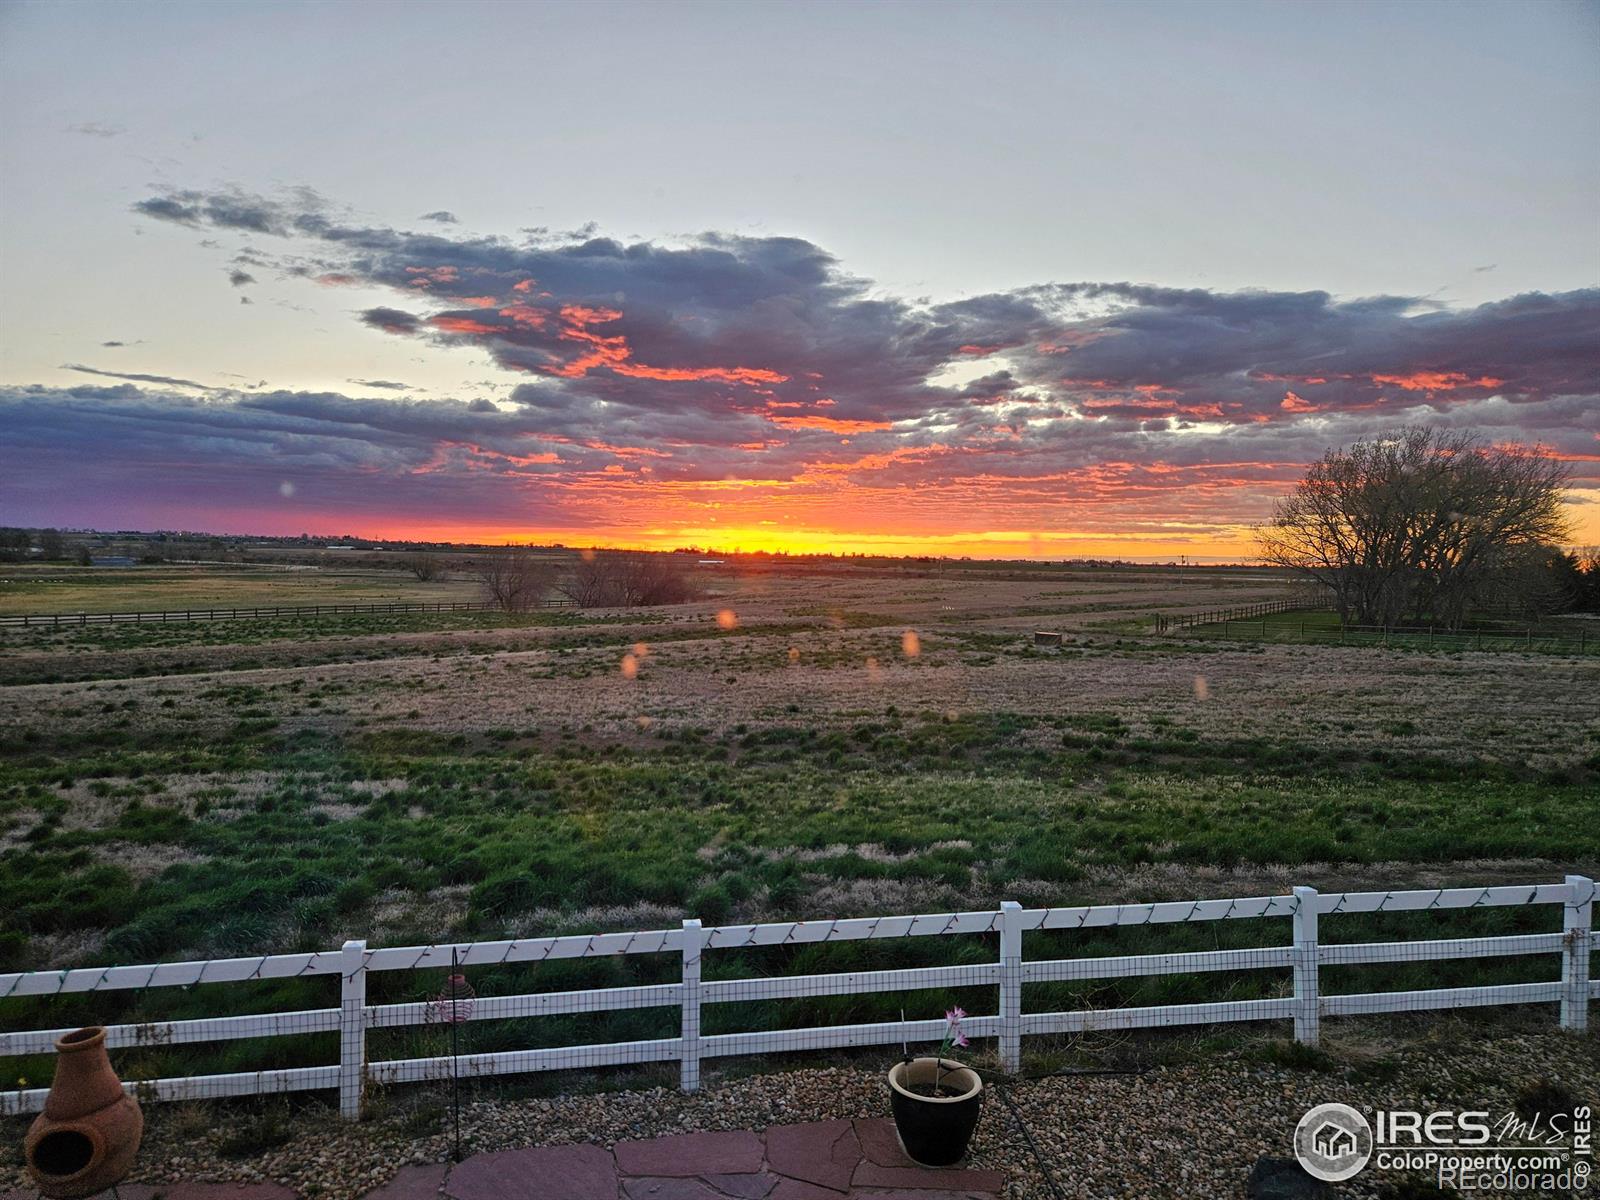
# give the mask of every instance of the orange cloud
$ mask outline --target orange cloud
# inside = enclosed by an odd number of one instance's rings
[[[1457,372],[1440,372],[1419,371],[1403,375],[1373,374],[1372,378],[1375,383],[1391,384],[1407,391],[1445,391],[1468,387],[1494,388],[1505,384],[1503,379],[1485,376],[1474,379],[1465,374]]]
[[[632,351],[623,335],[602,336],[589,330],[588,325],[614,322],[622,317],[622,312],[610,308],[566,304],[559,311],[567,326],[560,335],[565,340],[580,342],[591,347],[588,352],[565,364],[545,368],[547,373],[566,378],[581,378],[594,368],[606,369],[624,377],[664,381],[687,381],[716,380],[747,385],[785,382],[790,377],[768,370],[739,367],[714,367],[692,368],[654,367],[632,361]]]
[[[533,308],[525,304],[515,304],[499,309],[499,315],[506,317],[519,324],[530,328],[541,329],[546,325],[547,315],[544,311]]]
[[[465,317],[459,317],[447,314],[439,314],[427,319],[429,324],[446,332],[462,334],[494,335],[502,332],[499,328]]]
[[[893,423],[886,421],[856,420],[834,418],[817,415],[782,416],[767,414],[767,420],[773,424],[788,429],[816,429],[839,433],[856,433],[888,430],[893,428]]]

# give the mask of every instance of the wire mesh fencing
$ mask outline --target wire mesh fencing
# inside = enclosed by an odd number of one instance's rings
[[[995,910],[713,926],[692,919],[673,929],[381,948],[350,940],[340,950],[140,966],[97,967],[0,975],[0,1014],[7,1028],[30,1016],[85,1017],[120,993],[131,993],[134,1019],[107,1027],[124,1079],[146,1101],[197,1099],[315,1090],[336,1091],[342,1116],[356,1119],[373,1087],[671,1063],[683,1091],[697,1090],[706,1060],[876,1046],[933,1052],[951,1028],[947,1014],[959,1011],[964,1036],[989,1041],[1001,1071],[1018,1072],[1026,1037],[1263,1021],[1286,1021],[1301,1044],[1316,1046],[1324,1018],[1518,1004],[1555,1004],[1562,1028],[1582,1033],[1600,982],[1592,978],[1594,881],[1574,874],[1559,884],[1333,893],[1300,886],[1287,895],[1038,908],[1007,901]],[[153,1019],[148,1007],[165,988],[192,1002],[281,1005],[318,997],[322,1006],[193,1018]],[[0,1033],[0,1055],[44,1073],[62,1027]],[[37,1112],[47,1094],[24,1078],[0,1095],[0,1113]],[[242,1069],[179,1075],[183,1046],[218,1046],[206,1060]],[[1417,923],[1448,936],[1395,940],[1374,935],[1416,931]],[[1523,964],[1513,972],[1482,964]]]

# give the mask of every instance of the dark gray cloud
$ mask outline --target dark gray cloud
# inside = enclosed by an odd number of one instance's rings
[[[1524,402],[1599,391],[1600,291],[1524,296],[1470,310],[1448,310],[1414,296],[1338,299],[1320,291],[1220,293],[1119,282],[1055,283],[933,304],[883,296],[810,241],[706,233],[677,245],[618,241],[586,228],[565,234],[536,231],[525,241],[390,229],[342,222],[321,197],[180,192],[145,200],[140,210],[160,219],[276,236],[294,243],[298,272],[327,281],[385,286],[406,300],[364,310],[361,321],[388,334],[481,350],[502,368],[536,381],[512,393],[517,403],[543,413],[568,435],[601,438],[620,424],[662,439],[682,437],[711,422],[747,442],[764,432],[794,441],[802,430],[835,437],[939,429],[960,433],[1000,420],[1033,429],[1041,420],[1138,422],[1151,434],[1197,426],[1295,422],[1312,413],[1373,410],[1423,401],[1438,406],[1501,393]],[[971,363],[987,366],[981,384],[936,382]]]
[[[229,272],[229,280],[232,286],[237,287],[245,286],[257,282],[255,277],[242,269],[234,269]]]
[[[379,307],[366,310],[361,317],[363,323],[386,332],[401,334],[409,334],[417,332],[421,326],[420,320],[413,314],[391,308]]]
[[[418,219],[445,224],[458,224],[459,220],[455,214],[446,210],[439,210],[423,214]]]
[[[352,378],[346,381],[359,386],[376,389],[399,391],[411,390],[410,386],[400,382],[385,380],[372,380]]]
[[[164,386],[190,388],[208,391],[215,390],[207,385],[192,381],[174,377],[159,375],[106,371],[79,364],[63,364],[63,369],[85,374],[115,378],[137,383],[150,383]]]
[[[73,124],[66,127],[68,132],[99,138],[114,138],[127,132],[125,127],[112,123],[97,121],[87,121]]]

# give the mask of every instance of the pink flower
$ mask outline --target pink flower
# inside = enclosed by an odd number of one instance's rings
[[[955,1007],[945,1013],[947,1022],[951,1024],[957,1024],[968,1015],[961,1007]]]
[[[963,1034],[957,1033],[953,1040],[954,1045],[961,1048],[967,1048],[969,1045],[969,1039]]]

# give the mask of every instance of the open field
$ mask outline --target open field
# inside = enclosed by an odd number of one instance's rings
[[[0,564],[0,614],[102,612],[112,610],[147,610],[331,603],[442,602],[480,599],[475,584],[465,578],[420,582],[404,571],[365,570],[344,566],[281,565],[168,565],[127,568]]]
[[[0,971],[324,948],[361,936],[376,945],[670,925],[985,908],[1002,899],[1048,905],[1274,893],[1302,883],[1329,890],[1558,881],[1565,872],[1600,873],[1600,659],[1517,653],[1396,653],[1379,648],[1160,639],[1129,632],[1151,614],[1246,604],[1286,594],[1285,583],[1267,573],[974,569],[898,574],[843,568],[708,571],[706,600],[666,609],[377,617],[9,632],[0,638],[0,894]],[[911,965],[989,951],[973,946],[836,946],[719,956],[728,973]],[[217,1015],[217,998],[118,996],[4,1003],[13,1029],[152,1015]],[[1057,985],[1064,1004],[1107,1006],[1258,996],[1271,981],[1188,977]],[[655,1037],[672,1014],[645,1010],[474,1029],[474,1049],[550,1044],[572,1037]],[[1113,954],[1262,944],[1281,930],[1169,927],[1057,939],[1064,954]],[[1341,937],[1416,937],[1545,931],[1541,916],[1498,911],[1347,919]],[[1546,978],[1549,965],[1510,961],[1333,970],[1375,988]],[[860,996],[719,1008],[708,1029],[801,1021],[820,1009],[839,1022],[891,1016],[899,998]],[[208,1070],[328,1061],[327,1035],[208,1048]],[[166,588],[283,596],[254,572],[121,572],[150,604]],[[298,599],[412,590],[392,573],[278,575]],[[594,961],[540,968],[538,988],[655,982],[644,966]],[[228,989],[239,1006],[310,1007],[329,1001],[322,982],[293,980]],[[194,1048],[148,1047],[134,1070],[175,1074],[196,1061]],[[530,984],[530,971],[506,969],[477,978],[483,991]],[[1066,630],[1060,650],[1031,646],[1035,627]],[[39,1078],[48,1063],[12,1059],[0,1071]],[[911,993],[903,1003],[918,1014],[951,998]]]

